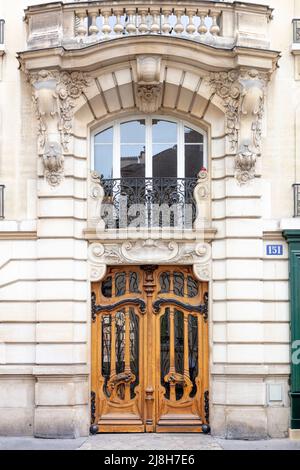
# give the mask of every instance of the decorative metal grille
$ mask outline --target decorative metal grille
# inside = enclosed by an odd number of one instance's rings
[[[5,25],[5,21],[4,19],[0,19],[0,45],[4,45],[4,33]]]
[[[3,219],[4,217],[4,191],[5,187],[4,185],[0,185],[0,219]]]
[[[293,22],[293,42],[296,43],[300,43],[300,19],[294,19]]]
[[[133,178],[109,179],[102,179],[101,183],[104,189],[105,195],[102,206],[101,215],[105,221],[106,228],[126,228],[139,217],[139,223],[135,226],[146,227],[181,227],[190,228],[196,217],[196,206],[193,196],[193,192],[197,182],[197,178],[183,178],[163,177],[153,178],[131,177]]]
[[[300,217],[300,184],[294,184],[294,216],[296,217]]]

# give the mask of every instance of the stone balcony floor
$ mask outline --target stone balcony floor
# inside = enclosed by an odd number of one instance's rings
[[[0,437],[0,450],[101,450],[109,451],[114,450],[167,450],[171,451],[196,450],[300,450],[300,442],[292,441],[288,439],[275,439],[256,441],[230,440],[226,440],[203,435],[187,434],[104,434],[87,438],[54,440],[52,439],[38,439],[27,437]]]

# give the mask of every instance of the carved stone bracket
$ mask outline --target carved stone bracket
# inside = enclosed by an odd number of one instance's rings
[[[176,241],[154,240],[150,239],[148,240],[139,240],[107,242],[103,243],[98,242],[90,244],[89,251],[90,277],[92,281],[100,281],[105,276],[107,266],[126,265],[145,265],[154,263],[158,265],[169,264],[174,264],[193,265],[195,274],[198,280],[205,281],[209,281],[211,274],[211,248],[210,244],[185,241]]]
[[[148,113],[156,112],[159,108],[161,104],[162,93],[161,70],[161,56],[138,56],[136,64],[137,80],[135,87],[136,100],[137,106],[141,112]]]
[[[73,114],[76,101],[81,95],[89,83],[88,78],[83,72],[62,72],[55,70],[41,70],[41,71],[29,74],[28,79],[32,86],[33,100],[35,106],[38,123],[38,154],[43,157],[44,172],[46,179],[51,186],[57,186],[61,181],[63,177],[64,167],[64,159],[63,154],[69,151],[68,146],[71,134],[73,122]]]
[[[263,117],[266,85],[269,78],[268,74],[259,72],[250,68],[249,70],[234,70],[227,72],[212,73],[209,79],[213,92],[217,94],[223,101],[226,112],[226,133],[229,139],[231,152],[236,153],[235,164],[235,174],[237,181],[241,184],[245,184],[255,177],[255,168],[257,159],[261,154],[262,118]]]

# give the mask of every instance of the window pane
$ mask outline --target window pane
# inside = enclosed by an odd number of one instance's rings
[[[145,177],[145,144],[130,145],[126,144],[127,145],[121,145],[121,177]]]
[[[145,177],[145,120],[138,121],[132,121],[121,124],[121,177]]]
[[[121,144],[131,143],[141,143],[145,144],[145,120],[141,120],[139,121],[134,121],[123,123],[121,125]]]
[[[153,127],[153,143],[162,143],[177,144],[177,124],[172,122],[160,120],[154,120],[152,121]]]
[[[97,171],[99,175],[103,175],[104,178],[109,179],[113,177],[113,144],[100,144],[95,146],[94,157],[94,167],[95,171]]]
[[[190,145],[185,145],[185,177],[196,177],[200,171],[203,166],[203,145],[192,145],[188,144]]]
[[[197,144],[203,143],[203,135],[196,131],[187,127],[184,128],[185,139],[185,143],[199,143]]]
[[[175,144],[171,147],[167,144],[153,144],[152,149],[153,147],[153,177],[177,177],[177,145]]]
[[[105,143],[109,143],[112,144],[113,142],[113,129],[112,127],[108,129],[102,132],[101,132],[95,136],[95,142],[96,144],[101,143],[101,144]]]

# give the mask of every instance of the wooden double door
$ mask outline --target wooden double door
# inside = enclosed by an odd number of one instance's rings
[[[151,266],[111,267],[104,281],[92,284],[92,365],[91,432],[209,432],[208,356],[208,299],[207,284],[198,282],[194,277],[190,267],[167,266],[163,267]]]

